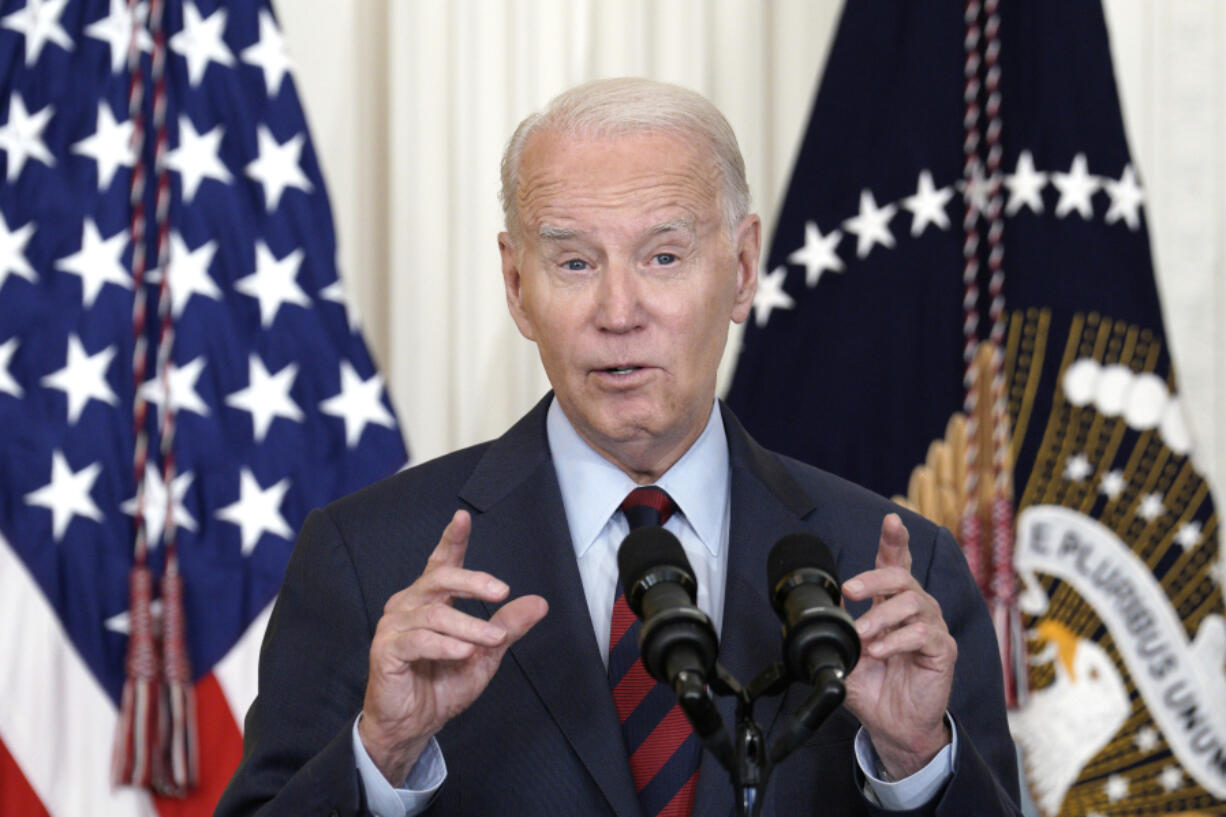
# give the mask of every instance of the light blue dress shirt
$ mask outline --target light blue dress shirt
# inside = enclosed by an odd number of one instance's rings
[[[547,436],[597,645],[607,664],[611,613],[616,593],[618,548],[630,529],[618,507],[630,491],[640,486],[581,439],[554,399],[547,413]],[[717,631],[721,631],[727,561],[731,493],[728,445],[717,402],[701,435],[685,454],[654,484],[670,494],[678,510],[664,526],[679,539],[696,574],[698,586],[697,604],[711,619]],[[353,749],[370,810],[378,817],[411,817],[424,811],[446,778],[446,766],[437,742],[432,739],[402,788],[393,788],[375,766],[360,741],[356,720],[353,727]],[[866,778],[865,795],[887,810],[915,809],[933,797],[951,775],[957,732],[950,721],[953,740],[924,769],[900,781],[885,781],[867,733],[861,729],[855,741],[856,758]]]

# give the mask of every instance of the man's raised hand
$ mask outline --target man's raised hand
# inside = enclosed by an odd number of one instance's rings
[[[504,604],[488,622],[456,610],[451,603],[453,598],[469,598],[494,603],[504,600],[510,591],[505,583],[486,573],[462,568],[471,528],[469,513],[459,509],[447,525],[420,578],[388,599],[371,644],[368,680],[359,731],[364,747],[382,773],[395,786],[401,786],[431,737],[479,696],[495,673],[507,649],[545,616],[549,606],[541,596],[524,596]]]
[[[912,576],[908,533],[897,514],[889,514],[883,520],[875,567],[843,583],[844,596],[851,600],[873,599],[870,609],[855,622],[862,644],[861,658],[847,680],[847,707],[863,724],[888,774],[897,780],[920,770],[951,738],[944,720],[957,656],[957,645],[946,624],[937,601]]]

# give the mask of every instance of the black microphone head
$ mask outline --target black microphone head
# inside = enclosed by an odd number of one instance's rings
[[[859,659],[860,643],[852,619],[839,605],[841,594],[833,555],[821,539],[809,533],[796,533],[780,539],[768,554],[767,569],[772,605],[783,622],[785,663],[792,678],[812,683],[821,669],[829,667],[848,673]]]
[[[812,534],[789,534],[775,543],[766,559],[766,587],[770,590],[771,600],[777,602],[783,589],[781,583],[801,570],[812,580],[818,581],[834,601],[839,605],[839,573],[835,568],[835,558],[824,542]]]
[[[769,587],[774,588],[785,576],[801,568],[815,568],[828,574],[837,581],[837,572],[834,557],[827,545],[818,536],[808,533],[794,533],[786,536],[777,541],[768,555],[767,568]]]
[[[680,583],[686,588],[693,602],[696,590],[693,570],[678,539],[670,532],[661,527],[647,526],[632,531],[625,539],[618,550],[618,567],[628,603],[636,615],[641,615],[639,603],[645,590],[662,578]]]

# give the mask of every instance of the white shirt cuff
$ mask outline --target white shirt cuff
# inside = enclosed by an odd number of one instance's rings
[[[359,715],[352,728],[353,752],[369,810],[376,817],[412,817],[424,811],[446,779],[447,769],[440,747],[435,739],[431,738],[424,751],[410,771],[402,788],[394,788],[377,768],[361,741],[358,730]]]
[[[918,808],[933,799],[953,774],[953,766],[958,740],[958,732],[951,718],[947,714],[946,719],[951,731],[951,742],[942,748],[926,766],[902,780],[890,781],[882,779],[881,763],[866,731],[861,727],[855,740],[855,751],[858,764],[866,779],[866,794],[884,809],[901,811]]]

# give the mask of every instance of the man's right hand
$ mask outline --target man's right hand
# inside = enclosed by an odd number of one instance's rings
[[[401,786],[429,741],[449,720],[464,711],[486,688],[507,649],[546,615],[549,606],[541,596],[524,596],[504,604],[488,622],[454,609],[450,601],[457,597],[500,603],[510,591],[507,585],[491,575],[462,568],[471,528],[470,514],[459,509],[447,525],[421,576],[411,585],[392,596],[386,604],[371,645],[369,673],[359,731],[365,749],[392,786]]]

